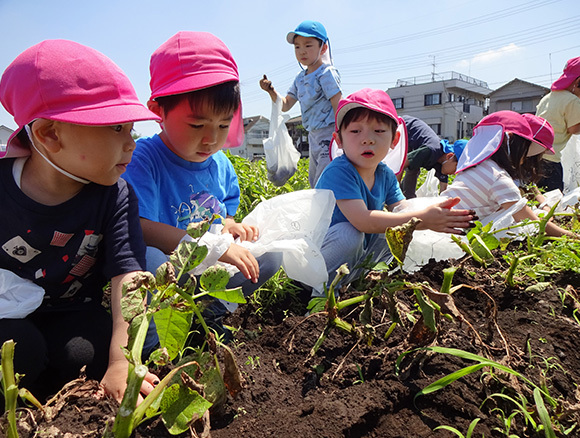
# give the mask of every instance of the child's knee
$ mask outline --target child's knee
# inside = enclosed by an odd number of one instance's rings
[[[169,260],[169,256],[156,247],[148,246],[146,250],[146,270],[154,275],[155,275],[158,267]]]

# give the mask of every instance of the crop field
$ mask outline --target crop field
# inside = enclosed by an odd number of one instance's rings
[[[246,301],[239,290],[225,290],[228,274],[214,268],[203,273],[198,285],[178,280],[204,258],[204,247],[186,244],[172,257],[172,266],[154,277],[150,275],[127,287],[123,314],[130,323],[130,385],[121,406],[113,400],[94,398],[99,383],[81,378],[66,385],[60,393],[39,407],[20,399],[28,397],[11,374],[10,356],[13,346],[5,344],[2,350],[3,389],[7,407],[13,407],[0,420],[0,437],[157,437],[166,436],[227,438],[300,437],[327,438],[350,437],[579,437],[580,429],[580,241],[548,238],[541,233],[518,242],[495,239],[486,227],[475,228],[464,246],[464,258],[430,262],[414,273],[403,272],[396,260],[389,266],[369,266],[368,273],[347,288],[328,294],[328,298],[310,301],[308,292],[281,271]],[[239,176],[242,199],[237,219],[243,218],[261,201],[283,193],[308,188],[307,162],[300,160],[298,172],[281,188],[267,182],[265,164],[231,157]],[[200,348],[183,348],[191,322],[201,316],[200,299],[207,295],[241,303],[238,309],[224,320],[235,336],[232,342],[223,345],[219,337],[208,335]],[[155,353],[149,362],[141,363],[140,351],[153,310],[163,349]],[[136,407],[140,382],[149,367],[163,379],[153,394]],[[565,228],[578,230],[578,211],[552,218]],[[157,290],[148,312],[141,305],[145,291]],[[188,230],[194,237],[206,231],[202,226]],[[208,329],[201,320],[201,334]]]

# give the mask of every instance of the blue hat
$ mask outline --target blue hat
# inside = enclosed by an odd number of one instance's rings
[[[322,43],[326,43],[328,39],[325,27],[321,23],[316,21],[306,20],[299,24],[294,31],[287,34],[287,41],[293,45],[295,36],[298,35],[305,37],[313,37],[318,39],[322,41]]]
[[[445,154],[450,153],[454,153],[457,159],[462,155],[464,149],[467,144],[467,140],[461,139],[456,141],[451,145],[448,140],[444,139],[445,140],[441,140],[442,149]]]

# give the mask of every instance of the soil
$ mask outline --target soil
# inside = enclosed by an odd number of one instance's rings
[[[432,262],[413,274],[377,274],[363,282],[365,289],[401,278],[414,283],[425,282],[437,291],[441,288],[444,267],[457,266],[452,285],[463,285],[453,292],[451,301],[441,309],[454,315],[448,318],[437,313],[437,334],[426,328],[415,305],[416,299],[412,290],[397,291],[395,295],[402,322],[385,338],[391,324],[387,294],[375,299],[367,335],[356,337],[332,328],[316,355],[309,354],[327,321],[325,312],[304,317],[305,308],[290,313],[281,306],[276,310],[258,315],[250,303],[229,317],[228,324],[238,329],[232,348],[245,381],[244,388],[235,399],[229,399],[222,414],[211,417],[211,438],[318,437],[456,437],[453,432],[433,429],[442,425],[452,426],[465,434],[472,420],[480,418],[472,437],[500,437],[507,429],[501,415],[508,417],[516,407],[506,399],[490,395],[501,393],[516,399],[525,395],[532,421],[541,424],[534,407],[532,388],[521,380],[496,368],[486,367],[461,378],[438,391],[414,397],[421,390],[438,379],[474,363],[451,355],[422,350],[404,356],[396,373],[396,361],[403,352],[423,346],[435,346],[459,349],[486,357],[510,368],[546,390],[557,403],[557,409],[545,404],[551,415],[565,430],[580,422],[580,392],[576,383],[580,381],[580,325],[575,319],[575,297],[580,296],[580,275],[575,272],[560,273],[541,287],[526,289],[535,283],[527,277],[515,287],[507,287],[504,280],[507,265],[496,252],[496,260],[488,267],[475,266],[471,260]],[[20,437],[101,437],[106,423],[114,417],[117,407],[111,400],[97,400],[90,396],[94,383],[80,381],[66,394],[53,419],[47,422],[31,411],[23,411],[23,425],[28,424],[29,430],[20,429]],[[514,415],[509,433],[522,437],[543,436],[519,413]],[[141,425],[134,435],[142,438],[170,436],[158,420]],[[339,313],[342,319],[363,328],[358,321],[361,308],[350,307]],[[350,289],[341,294],[341,299],[361,294]],[[577,425],[567,436],[580,436]]]

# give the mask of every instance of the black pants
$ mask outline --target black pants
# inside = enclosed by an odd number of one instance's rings
[[[561,163],[542,160],[542,169],[544,176],[537,184],[537,186],[543,188],[547,191],[558,189],[562,192],[564,187],[563,180],[563,169]]]
[[[15,351],[14,368],[16,373],[25,374],[18,386],[29,389],[40,401],[58,391],[65,383],[78,377],[80,369],[87,364],[87,378],[99,380],[103,377],[108,365],[109,349],[112,332],[112,318],[104,308],[96,306],[86,310],[70,312],[58,312],[34,313],[23,319],[0,319],[0,345],[11,338],[16,342]]]

